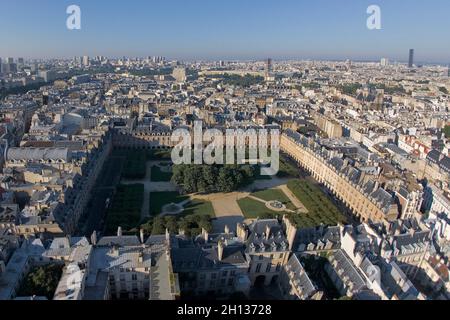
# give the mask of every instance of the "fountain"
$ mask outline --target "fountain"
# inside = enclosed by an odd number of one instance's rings
[[[266,202],[266,207],[270,209],[270,210],[277,211],[281,212],[286,210],[286,206],[281,202],[276,200],[272,201],[270,201]]]
[[[184,210],[184,208],[182,205],[174,203],[170,203],[162,207],[162,215],[177,215],[181,214]]]

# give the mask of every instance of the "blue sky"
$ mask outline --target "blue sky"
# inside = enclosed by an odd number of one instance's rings
[[[160,55],[180,59],[261,59],[269,56],[275,58],[357,59],[374,60],[384,57],[401,61],[407,60],[409,48],[415,48],[417,61],[430,62],[450,62],[450,1],[446,0],[222,0],[129,0],[125,1],[87,0],[1,0],[0,15],[0,56],[22,56],[27,58],[54,57],[72,57],[77,55],[136,56]],[[66,28],[66,7],[71,4],[80,5],[82,12],[82,30],[70,31]],[[370,4],[380,5],[382,15],[382,30],[368,30],[366,26],[367,15],[366,10]]]

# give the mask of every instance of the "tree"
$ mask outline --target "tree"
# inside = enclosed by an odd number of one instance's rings
[[[60,279],[61,278],[63,266],[61,265],[52,264],[35,268],[27,275],[23,284],[19,291],[18,295],[21,296],[45,296],[49,300],[53,298],[55,292]]]
[[[206,187],[204,192],[210,193],[209,192],[214,192],[214,186],[216,182],[217,174],[217,167],[213,166],[203,166],[202,169],[202,173],[203,177]]]
[[[228,166],[223,166],[225,167],[220,168],[217,182],[218,191],[225,192],[230,192],[234,190],[235,185],[234,181],[233,176],[234,171]]]
[[[184,182],[184,171],[186,170],[186,166],[184,165],[175,165],[177,166],[173,166],[172,173],[173,173],[171,181],[176,184],[179,185],[183,184]]]
[[[152,235],[158,235],[165,234],[166,229],[165,226],[164,221],[162,217],[155,217],[153,220]]]
[[[450,139],[450,125],[446,125],[444,129],[444,133],[446,138],[449,139]]]
[[[171,232],[175,233],[178,232],[178,225],[176,217],[172,216],[166,216],[164,219],[164,224],[167,229]]]
[[[440,91],[445,94],[449,94],[449,93],[446,87],[439,87],[439,91]]]

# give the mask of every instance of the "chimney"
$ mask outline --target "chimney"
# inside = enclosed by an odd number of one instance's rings
[[[226,234],[228,234],[226,235],[230,234],[230,230],[228,226],[229,225],[225,225],[225,231],[224,229],[225,233]]]
[[[140,229],[140,240],[142,244],[146,243],[144,241],[144,230],[142,229]]]
[[[117,230],[117,237],[122,237],[122,228],[119,226]]]
[[[167,242],[168,241],[170,240],[170,234],[168,229],[166,228],[165,234]]]
[[[292,250],[297,232],[297,230],[294,226],[290,221],[288,217],[289,216],[284,216],[283,219],[284,224],[286,229],[285,232],[286,232],[287,240],[289,244],[289,250]]]
[[[265,236],[266,240],[269,240],[271,232],[270,226],[268,225],[266,225]]]
[[[97,234],[95,230],[94,230],[91,236],[91,244],[94,246],[98,245],[97,244]]]
[[[248,232],[244,224],[238,223],[237,226],[237,234],[238,238],[242,241],[246,241],[248,236]]]
[[[202,228],[202,235],[205,241],[206,244],[209,240],[209,233],[205,230],[207,229]]]
[[[224,244],[222,240],[221,239],[218,243],[218,257],[219,261],[222,261],[223,257],[224,248]]]
[[[141,251],[139,254],[139,260],[138,258],[139,263],[143,263],[144,261],[144,253]]]
[[[119,256],[119,249],[117,245],[113,245],[112,247],[112,251],[110,252],[112,252],[112,256],[117,257]]]

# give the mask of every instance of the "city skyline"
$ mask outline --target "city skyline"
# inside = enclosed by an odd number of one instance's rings
[[[450,301],[450,44],[447,40],[449,0],[420,1],[326,0],[241,1],[185,0],[161,1],[14,0],[2,2],[0,16],[0,301],[114,301],[150,301],[152,314],[158,311],[158,301],[170,301],[161,308],[163,316],[202,318],[252,316],[274,316],[301,301],[390,301]]]
[[[32,58],[67,58],[86,55],[92,56],[103,55],[111,57],[161,55],[180,60],[259,60],[269,56],[276,60],[313,59],[322,60],[355,60],[376,61],[384,57],[394,61],[408,62],[408,50],[414,47],[416,63],[448,63],[450,46],[442,41],[449,24],[444,17],[450,6],[446,1],[436,1],[433,6],[417,1],[377,2],[381,9],[381,30],[369,30],[365,24],[369,14],[365,13],[372,1],[359,1],[349,8],[326,0],[317,1],[313,4],[302,1],[284,1],[281,6],[270,2],[249,2],[242,4],[230,2],[226,6],[200,1],[187,5],[178,1],[167,4],[160,1],[145,2],[135,1],[127,6],[112,5],[106,6],[85,1],[77,1],[82,13],[82,30],[68,30],[65,25],[67,17],[66,8],[72,3],[68,1],[42,1],[38,4],[24,0],[2,5],[0,36],[3,44],[0,49],[0,57],[8,56]]]

